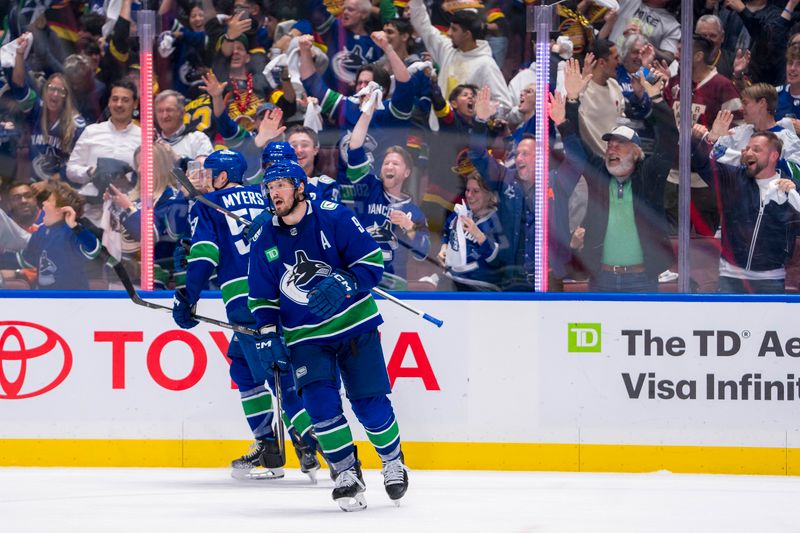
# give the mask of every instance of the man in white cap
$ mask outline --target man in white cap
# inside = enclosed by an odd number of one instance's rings
[[[585,233],[582,261],[590,276],[589,290],[601,292],[657,292],[659,273],[667,269],[673,260],[663,205],[664,184],[677,150],[678,132],[673,115],[660,93],[664,81],[652,85],[642,80],[653,103],[652,112],[657,150],[650,156],[644,158],[638,134],[628,126],[618,126],[601,137],[608,144],[603,157],[590,153],[569,137],[579,135],[577,124],[578,95],[582,84],[577,68],[566,68],[565,73],[566,102],[561,96],[555,99],[551,116],[561,132],[567,157],[580,166],[585,163],[583,174],[588,184],[588,206],[584,221]],[[569,191],[574,187],[574,183],[561,183]]]

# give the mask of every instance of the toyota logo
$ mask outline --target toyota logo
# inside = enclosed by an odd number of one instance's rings
[[[55,388],[65,380],[71,369],[72,363],[72,353],[64,339],[53,330],[34,323],[18,321],[0,321],[0,399],[22,399],[41,395]]]

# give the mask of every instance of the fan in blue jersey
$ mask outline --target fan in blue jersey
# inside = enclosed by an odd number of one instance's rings
[[[88,260],[95,259],[101,252],[101,245],[97,238],[79,222],[85,203],[85,199],[65,183],[58,181],[49,181],[45,188],[46,198],[42,204],[43,216],[42,225],[32,234],[25,248],[18,256],[20,264],[23,268],[37,268],[37,288],[53,290],[89,290],[89,283],[84,268]]]
[[[369,160],[363,146],[372,116],[371,107],[363,112],[354,128],[349,144],[347,176],[354,185],[354,209],[361,223],[382,248],[384,261],[384,272],[381,286],[394,290],[402,290],[407,288],[406,275],[409,252],[416,260],[425,260],[430,247],[430,239],[425,216],[409,195],[404,192],[403,188],[413,169],[413,161],[409,153],[400,146],[389,147],[381,164],[380,177],[372,173]]]
[[[191,315],[202,290],[216,268],[229,322],[254,328],[255,321],[247,305],[247,271],[250,246],[242,237],[243,225],[198,201],[190,210],[192,238],[186,275],[186,288],[175,291],[173,314],[176,323],[183,328],[192,328],[198,323]],[[245,415],[256,440],[251,452],[232,462],[232,475],[237,478],[258,479],[273,479],[283,477],[283,462],[272,426],[273,414],[272,397],[264,385],[265,381],[275,390],[273,373],[263,365],[258,355],[256,343],[262,340],[249,335],[235,333],[227,354],[231,361],[230,374],[239,389]],[[266,206],[258,187],[241,185],[247,162],[242,155],[235,151],[223,150],[212,153],[204,162],[204,166],[212,170],[212,183],[215,190],[206,194],[205,198],[248,220],[254,219]],[[314,479],[319,466],[316,456],[316,444],[311,433],[311,422],[298,397],[290,374],[284,372],[281,376],[282,406],[289,423],[289,431],[303,471]]]
[[[448,217],[442,237],[442,243],[438,257],[446,269],[446,274],[453,279],[458,290],[467,291],[500,291],[498,284],[501,280],[501,263],[499,259],[499,252],[508,247],[508,240],[505,235],[497,213],[497,198],[483,181],[478,173],[475,172],[466,178],[465,196],[468,208],[462,209],[463,204],[456,204],[456,211]]]
[[[333,497],[344,511],[362,510],[366,507],[363,495],[365,487],[350,427],[343,413],[335,372],[338,368],[353,410],[383,462],[384,486],[390,498],[397,501],[405,494],[408,484],[407,470],[404,464],[398,425],[388,395],[391,391],[377,328],[383,321],[369,290],[378,284],[383,270],[383,253],[350,209],[332,202],[310,202],[305,197],[306,174],[294,161],[273,164],[266,172],[262,185],[267,207],[275,216],[253,237],[248,278],[250,306],[260,332],[273,342],[260,346],[260,354],[265,362],[283,367],[290,361],[299,393],[313,424],[325,459],[336,475]],[[278,323],[282,324],[286,347],[281,343],[276,330]]]

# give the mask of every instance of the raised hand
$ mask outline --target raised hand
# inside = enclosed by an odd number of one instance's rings
[[[202,75],[203,85],[200,85],[200,89],[208,93],[213,98],[217,98],[222,97],[225,88],[229,82],[220,82],[213,72],[214,71],[209,71],[207,75]]]
[[[283,117],[283,113],[282,109],[276,107],[276,108],[266,111],[259,127],[258,135],[268,140],[276,138],[286,130],[286,125],[282,126],[281,123]]]
[[[692,137],[694,138],[701,139],[708,133],[708,129],[704,125],[700,124],[694,124],[692,127]]]
[[[312,35],[302,35],[298,37],[298,46],[300,53],[311,53],[311,49],[313,45],[314,39]]]
[[[240,11],[227,19],[227,29],[226,34],[230,40],[234,40],[251,29],[252,21],[248,13],[244,11]]]
[[[565,97],[557,91],[554,93],[550,93],[549,98],[549,104],[548,109],[550,118],[554,123],[557,126],[566,121],[566,104]]]
[[[734,75],[739,75],[745,71],[749,65],[751,54],[749,50],[738,49],[735,57],[733,65],[733,69]]]
[[[596,60],[594,55],[591,51],[585,55],[584,59],[584,63],[582,73],[583,79],[591,75],[592,71],[596,64]]]
[[[370,34],[370,38],[371,38],[373,42],[383,50],[386,51],[390,45],[387,37],[384,31],[375,31]]]
[[[731,123],[733,119],[733,115],[731,111],[725,110],[723,109],[718,112],[708,137],[709,142],[715,143],[719,138],[728,135]]]
[[[654,60],[656,55],[654,46],[648,42],[642,49],[641,53],[642,61],[642,65],[649,68]]]
[[[739,12],[743,11],[745,9],[745,5],[742,0],[724,0],[724,6],[734,11]]]
[[[584,69],[582,74],[578,60],[573,58],[568,60],[564,67],[564,84],[566,92],[568,98],[573,100],[578,98],[592,78],[592,74],[590,70]],[[590,59],[587,54],[587,61]]]
[[[482,121],[486,121],[497,112],[498,103],[491,100],[491,89],[487,86],[485,86],[479,90],[477,96],[476,94],[475,108],[476,117]]]

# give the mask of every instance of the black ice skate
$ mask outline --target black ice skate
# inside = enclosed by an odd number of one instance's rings
[[[356,462],[354,466],[337,474],[335,481],[335,487],[332,493],[332,497],[337,503],[343,511],[349,512],[360,511],[366,509],[367,505],[363,495],[365,491],[365,487],[359,461],[356,453]]]
[[[232,471],[231,476],[237,479],[279,479],[284,477],[283,461],[279,452],[277,440],[271,439],[258,439],[251,445],[249,453],[235,460],[231,464]]]
[[[301,471],[309,476],[313,483],[317,484],[317,472],[321,467],[316,455],[317,450],[316,446],[308,445],[293,428],[289,432],[294,449],[299,461]]]
[[[384,483],[385,489],[390,498],[399,506],[399,500],[403,497],[407,490],[408,486],[408,469],[404,464],[404,460],[402,451],[397,459],[383,463],[382,473],[384,478]]]

